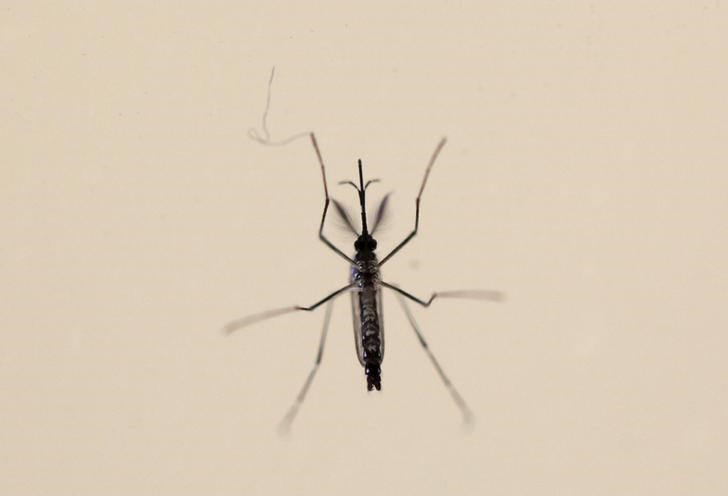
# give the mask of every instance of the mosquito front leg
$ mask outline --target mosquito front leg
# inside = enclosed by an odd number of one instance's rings
[[[433,292],[428,300],[421,299],[398,287],[380,280],[381,285],[388,288],[413,301],[424,307],[429,307],[436,298],[480,299],[496,302],[502,301],[504,298],[503,292],[492,290],[461,290]]]
[[[271,72],[268,87],[268,92],[266,102],[266,106],[263,114],[261,127],[262,133],[254,129],[248,130],[248,136],[252,139],[264,145],[271,146],[283,146],[300,138],[308,136],[312,144],[321,169],[325,196],[325,201],[318,235],[320,240],[326,244],[329,248],[352,264],[354,263],[352,259],[330,242],[323,234],[325,220],[330,201],[328,190],[324,163],[314,132],[309,131],[297,133],[279,141],[272,140],[267,125],[267,118],[270,106],[272,84],[275,72],[275,66]]]
[[[324,303],[334,298],[355,286],[355,283],[351,283],[331,293],[322,299],[311,305],[306,307],[302,306],[292,306],[270,310],[247,316],[228,323],[224,328],[224,332],[228,334],[255,323],[282,315],[299,311],[312,311]]]
[[[325,171],[325,168],[321,153],[314,133],[310,132],[310,138],[320,165],[325,195],[325,201],[318,235],[320,240],[326,244],[330,249],[346,260],[351,264],[355,264],[355,262],[326,238],[323,233],[326,216],[331,201],[329,196]]]
[[[438,144],[430,159],[424,175],[418,195],[416,199],[415,225],[413,231],[388,254],[378,263],[380,267],[403,247],[417,234],[419,221],[420,201],[426,184],[431,170],[440,152],[446,143],[446,139],[444,136]]]

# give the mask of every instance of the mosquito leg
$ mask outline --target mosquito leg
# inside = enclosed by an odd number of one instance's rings
[[[324,188],[325,198],[325,202],[318,235],[320,240],[326,244],[329,248],[352,264],[355,262],[343,252],[331,243],[323,234],[324,225],[327,212],[330,201],[328,190],[324,164],[314,132],[308,131],[298,133],[278,141],[272,141],[267,126],[267,118],[270,106],[271,96],[271,90],[275,72],[275,67],[273,67],[269,81],[266,105],[262,119],[261,134],[255,129],[248,130],[248,136],[252,139],[264,145],[273,146],[283,146],[300,138],[308,136],[310,139],[317,157],[321,170]]]
[[[270,146],[283,146],[293,141],[306,136],[311,133],[305,131],[294,134],[282,140],[276,141],[271,140],[270,133],[267,126],[267,119],[270,107],[272,85],[275,74],[275,67],[273,67],[269,78],[266,104],[262,118],[261,125],[262,134],[258,132],[259,131],[251,127],[248,131],[248,137],[262,144]]]
[[[326,216],[330,202],[331,201],[329,196],[326,177],[325,168],[321,153],[314,133],[310,132],[310,138],[320,165],[324,189],[325,201],[321,220],[318,235],[320,240],[326,244],[330,249],[346,260],[351,264],[355,264],[355,262],[326,238],[323,233]]]
[[[413,231],[388,254],[378,263],[380,267],[403,247],[417,234],[419,219],[420,201],[426,184],[431,170],[440,152],[446,143],[446,138],[443,137],[436,147],[431,157],[425,172],[418,195],[416,199],[415,225]]]
[[[463,398],[447,376],[434,355],[431,350],[403,297],[398,295],[398,300],[421,345],[446,388],[447,388],[452,398],[461,412],[464,424],[468,425],[472,425],[473,421],[473,416],[472,412]]]
[[[451,298],[474,299],[479,299],[497,302],[501,301],[505,298],[502,292],[493,290],[460,290],[436,292],[432,293],[429,299],[425,301],[398,287],[380,280],[381,285],[388,288],[413,301],[424,307],[429,307],[436,298]]]
[[[306,379],[294,402],[290,407],[279,425],[279,432],[283,435],[288,433],[291,425],[305,399],[307,393],[319,368],[322,358],[327,334],[333,305],[333,301],[330,301],[327,305],[317,353],[314,366],[310,371]]]
[[[298,311],[312,311],[324,303],[336,297],[340,294],[352,288],[356,283],[351,283],[331,293],[322,299],[307,307],[301,306],[292,306],[270,310],[247,316],[233,321],[227,324],[224,328],[224,332],[228,334],[255,323],[282,315]]]

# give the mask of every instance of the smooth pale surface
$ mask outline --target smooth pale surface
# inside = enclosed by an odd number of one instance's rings
[[[0,281],[0,493],[10,495],[370,495],[374,494],[719,495],[728,493],[727,353],[728,345],[728,5],[717,1],[678,2],[232,2],[3,2],[0,17],[0,136]],[[288,304],[308,304],[346,282],[348,267],[315,239],[323,198],[315,155],[305,140],[280,148],[263,147],[245,137],[247,128],[259,125],[272,65],[278,66],[269,123],[275,137],[315,128],[329,169],[332,194],[353,206],[353,191],[334,182],[354,178],[356,158],[364,159],[366,175],[384,180],[371,188],[372,200],[393,189],[390,225],[379,246],[391,247],[412,228],[415,195],[427,160],[442,134],[449,138],[424,194],[420,235],[384,268],[384,276],[423,297],[437,289],[494,288],[509,294],[504,304],[444,300],[416,313],[431,346],[476,413],[476,430],[463,435],[453,406],[390,294],[385,295],[386,348],[382,394],[366,394],[364,373],[355,357],[348,300],[336,305],[323,366],[287,442],[274,429],[313,364],[323,312],[282,317],[224,338],[219,329],[235,317]],[[352,241],[331,224],[329,231],[348,252]]]

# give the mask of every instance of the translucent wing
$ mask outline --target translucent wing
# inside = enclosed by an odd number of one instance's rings
[[[383,197],[377,208],[375,217],[372,226],[371,232],[373,235],[381,225],[386,218],[388,214],[387,205],[388,207],[388,201],[391,193],[389,193]]]
[[[359,234],[348,212],[344,206],[339,202],[332,198],[331,201],[335,207],[334,210],[337,214],[337,218],[340,224],[345,230],[349,231],[355,235]]]

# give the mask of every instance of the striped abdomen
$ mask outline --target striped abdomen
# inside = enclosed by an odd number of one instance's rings
[[[384,351],[384,340],[381,301],[381,289],[373,284],[364,286],[358,291],[352,292],[352,299],[353,321],[356,345],[359,361],[365,369],[368,390],[381,389],[381,367]]]

